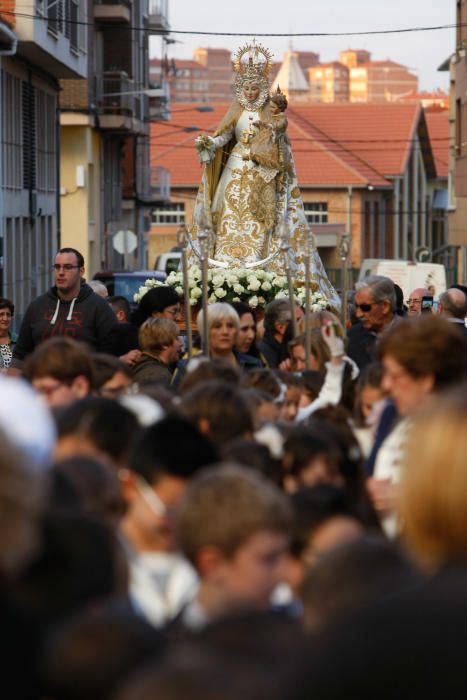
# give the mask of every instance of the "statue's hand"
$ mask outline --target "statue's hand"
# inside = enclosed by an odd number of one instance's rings
[[[209,163],[214,158],[215,148],[214,143],[212,138],[206,135],[199,135],[195,140],[195,146],[198,152],[198,156],[201,164],[205,163]]]
[[[206,134],[202,134],[195,139],[195,145],[198,150],[212,150],[214,146],[212,138]]]

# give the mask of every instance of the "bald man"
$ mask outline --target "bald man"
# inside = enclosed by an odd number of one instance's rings
[[[429,290],[425,288],[417,288],[411,291],[409,298],[407,302],[408,308],[408,316],[415,316],[421,314],[422,306],[422,297],[427,296],[432,296]]]
[[[467,297],[462,290],[455,288],[450,288],[440,296],[439,303],[439,313],[449,321],[456,324],[463,336],[466,348],[466,371],[467,369],[467,328],[465,324],[465,320],[467,313]]]

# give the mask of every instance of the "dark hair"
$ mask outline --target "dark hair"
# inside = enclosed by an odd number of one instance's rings
[[[243,315],[248,313],[252,315],[256,325],[257,318],[256,320],[256,313],[254,309],[244,302],[229,302],[230,306],[232,306],[236,311],[239,317]]]
[[[276,104],[283,112],[287,109],[288,103],[286,96],[282,93],[277,92],[272,95],[270,99],[272,103]]]
[[[104,463],[92,458],[81,456],[75,456],[56,462],[51,471],[51,476],[57,483],[53,485],[63,487],[64,482],[71,486],[76,498],[77,510],[115,527],[120,517],[124,516],[126,505],[120,490],[120,483],[115,469]],[[69,503],[62,505],[57,499],[50,505],[55,506],[55,513],[58,509],[65,515],[66,509],[70,510]],[[52,495],[58,496],[61,494],[56,491]]]
[[[187,372],[180,383],[179,394],[186,394],[195,387],[207,381],[220,381],[231,384],[235,386],[239,385],[241,375],[239,368],[227,360],[222,358],[208,359],[209,358],[201,359],[195,368]]]
[[[1,310],[6,308],[10,310],[12,317],[14,314],[14,305],[9,299],[0,297],[0,310]]]
[[[92,355],[93,375],[93,389],[97,391],[101,389],[117,372],[120,372],[131,378],[131,372],[128,364],[125,363],[115,356],[103,353],[97,353]]]
[[[253,433],[253,420],[250,408],[240,389],[234,386],[219,381],[211,381],[196,387],[184,396],[180,405],[182,413],[199,425],[200,420],[205,420],[209,426],[208,435],[219,445],[224,444],[233,439],[246,436],[246,432]]]
[[[165,474],[187,479],[202,467],[215,463],[218,459],[217,451],[210,439],[201,433],[195,425],[185,418],[174,416],[168,416],[143,431],[134,445],[130,457],[129,463],[131,470],[142,476],[150,484],[156,483],[159,477]]]
[[[131,309],[129,301],[123,296],[119,296],[117,295],[108,297],[107,301],[113,309],[115,313],[118,311],[124,311],[126,321],[130,322],[131,313]]]
[[[153,312],[158,312],[162,313],[164,309],[172,305],[180,303],[180,298],[174,288],[168,285],[155,287],[146,292],[139,303],[138,308],[134,314],[132,320],[135,325],[139,326],[151,316]]]
[[[66,253],[75,255],[77,259],[77,263],[80,268],[84,267],[84,258],[82,254],[77,250],[71,247],[63,247],[58,251],[57,255],[60,254],[64,254]]]
[[[271,400],[277,399],[281,393],[281,388],[280,381],[272,370],[268,368],[255,368],[246,373],[242,379],[241,384],[242,388],[250,388],[258,390],[269,395]]]
[[[81,436],[88,439],[115,462],[120,462],[128,456],[131,445],[139,429],[139,425],[135,414],[114,400],[100,397],[87,397],[62,409],[57,415],[57,428],[59,438],[69,435]]]
[[[291,545],[291,553],[296,557],[300,556],[307,546],[312,534],[328,520],[338,516],[346,516],[361,521],[352,500],[345,489],[330,484],[322,483],[312,487],[302,487],[290,496],[291,503],[293,510],[293,521]]]
[[[111,700],[123,681],[143,663],[157,655],[163,647],[164,638],[160,632],[138,615],[127,611],[94,611],[78,615],[54,632],[50,637],[45,649],[44,668],[44,682],[46,695],[57,700]]]

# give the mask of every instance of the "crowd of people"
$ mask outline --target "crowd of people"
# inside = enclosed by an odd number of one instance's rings
[[[84,260],[78,251],[65,247],[55,256],[53,288],[26,309],[17,337],[11,331],[14,302],[0,298],[0,589],[1,687],[5,697],[41,700],[291,700],[345,698],[466,698],[467,684],[463,658],[467,631],[467,460],[466,455],[467,289],[449,288],[426,313],[419,302],[429,290],[413,290],[405,304],[391,279],[373,276],[356,285],[347,329],[330,309],[311,314],[305,333],[305,310],[283,298],[268,304],[261,319],[247,304],[218,302],[199,312],[192,357],[186,355],[180,299],[173,287],[159,286],[147,292],[134,312],[125,297],[112,297],[84,282]]]

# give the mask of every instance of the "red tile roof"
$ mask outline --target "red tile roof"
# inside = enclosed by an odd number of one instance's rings
[[[425,112],[426,119],[435,162],[437,177],[448,178],[449,162],[449,146],[450,142],[449,125],[449,112],[447,110],[439,112]]]
[[[385,187],[389,186],[388,176],[400,175],[404,169],[422,112],[420,105],[410,104],[293,104],[287,111],[289,122],[288,132],[293,148],[299,182],[302,187],[337,186],[364,186]],[[172,185],[193,187],[199,182],[202,170],[199,164],[194,146],[194,138],[201,132],[213,133],[229,105],[214,102],[212,113],[198,113],[195,106],[178,103],[170,122],[159,122],[151,124],[151,141],[152,165],[164,166],[170,170]],[[184,129],[195,125],[200,130],[187,133]]]
[[[421,107],[415,104],[372,103],[348,104],[294,104],[287,112],[290,121],[298,114],[308,126],[310,132],[314,132],[325,146],[344,157],[344,151],[349,152],[349,156],[360,161],[362,165],[384,177],[398,175],[404,171],[411,145],[421,115]]]

